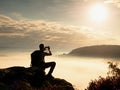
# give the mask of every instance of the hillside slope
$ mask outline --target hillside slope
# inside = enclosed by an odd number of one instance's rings
[[[73,56],[80,56],[95,57],[114,57],[112,58],[117,57],[119,58],[120,56],[120,45],[97,45],[95,46],[88,46],[75,49],[71,51],[68,55]]]

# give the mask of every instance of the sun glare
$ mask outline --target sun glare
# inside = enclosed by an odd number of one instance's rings
[[[95,4],[97,5],[92,6],[90,10],[90,18],[95,21],[102,21],[106,19],[107,15],[107,10],[105,6],[100,4]]]

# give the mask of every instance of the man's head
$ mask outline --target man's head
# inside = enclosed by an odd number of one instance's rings
[[[39,47],[41,51],[44,51],[44,44],[40,44]]]

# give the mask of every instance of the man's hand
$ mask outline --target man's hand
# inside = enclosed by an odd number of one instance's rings
[[[48,49],[50,52],[50,47],[48,45]]]
[[[53,55],[52,54],[50,50],[50,46],[46,47],[48,48],[49,55]]]

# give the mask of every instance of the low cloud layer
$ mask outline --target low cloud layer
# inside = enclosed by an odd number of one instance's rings
[[[0,47],[6,47],[8,49],[33,49],[37,47],[41,43],[46,43],[44,44],[49,45],[53,47],[54,47],[54,49],[59,51],[68,50],[68,49],[70,50],[77,47],[85,45],[89,45],[92,43],[94,44],[95,41],[101,39],[99,38],[95,38],[99,36],[97,35],[91,32],[89,28],[80,28],[72,26],[62,25],[55,22],[50,22],[42,20],[15,20],[9,17],[4,15],[0,15]],[[100,36],[101,37],[105,35],[100,35]],[[95,37],[95,35],[97,36]],[[1,49],[3,48],[0,48]]]
[[[82,32],[77,28],[72,26],[67,26],[58,24],[54,22],[49,22],[41,20],[25,20],[21,21],[19,20],[15,20],[9,17],[2,15],[0,15],[0,46],[3,47],[18,48],[33,48],[37,46],[34,46],[40,43],[44,43],[52,45],[58,47],[59,49],[62,45],[64,47],[71,46],[75,46],[75,45],[80,43],[83,44],[88,38],[86,34]]]
[[[104,0],[106,4],[107,3],[110,3],[115,5],[120,8],[120,0]]]

